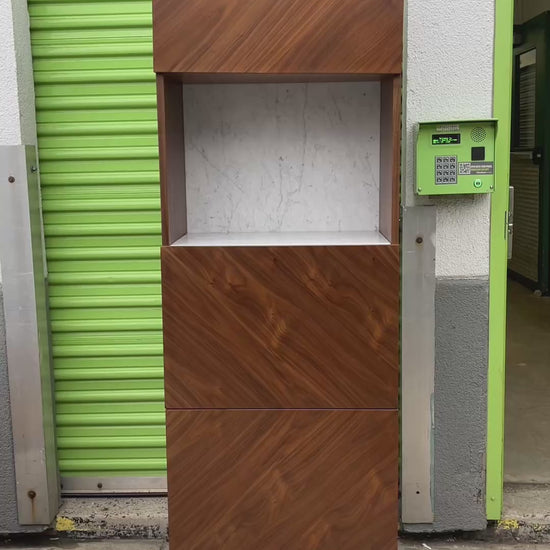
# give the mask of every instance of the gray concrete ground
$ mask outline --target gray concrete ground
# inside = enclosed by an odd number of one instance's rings
[[[168,543],[162,541],[148,540],[113,540],[78,542],[73,540],[56,538],[44,538],[9,540],[0,540],[0,550],[34,550],[38,549],[49,550],[168,550]],[[436,542],[408,542],[404,541],[399,543],[399,550],[550,550],[550,545],[514,545],[486,543],[471,544]]]
[[[542,485],[536,484],[522,484],[510,483],[505,485],[504,492],[504,497],[503,520],[508,519],[531,523],[550,529],[550,485],[546,484]]]
[[[550,297],[537,297],[528,289],[516,282],[510,281],[508,287],[508,324],[506,370],[505,460],[505,481],[517,483],[550,483],[550,382]]]
[[[133,538],[166,539],[168,531],[168,524],[167,497],[152,496],[148,497],[92,497],[64,498],[57,517],[55,527],[57,532],[73,538]]]

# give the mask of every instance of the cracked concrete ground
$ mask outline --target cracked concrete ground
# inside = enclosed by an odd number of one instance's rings
[[[161,542],[168,539],[167,498],[160,496],[140,497],[76,497],[64,499],[54,527],[61,540],[73,539],[71,544],[86,540],[94,541],[100,539],[108,540],[123,539],[134,541],[138,539],[149,548],[158,549]],[[484,532],[477,533],[468,538],[460,537],[453,539],[443,536],[436,542],[431,538],[404,539],[401,550],[428,550],[426,546],[422,547],[422,542],[434,550],[440,550],[488,548],[499,550],[498,542],[508,545],[517,544],[516,548],[521,550],[531,548],[531,544],[538,543],[537,549],[549,548],[542,545],[550,543],[550,523],[548,519],[548,487],[526,486],[521,487],[517,485],[506,489],[503,521]],[[460,540],[493,542],[493,545],[469,542],[470,546]],[[97,550],[91,546],[86,550]],[[128,550],[121,546],[119,550]],[[142,539],[150,539],[149,543]]]
[[[166,541],[154,540],[114,540],[92,541],[77,541],[70,539],[55,537],[24,537],[15,539],[0,539],[0,550],[35,550],[39,549],[46,550],[169,550],[169,545]],[[485,543],[455,543],[431,541],[426,542],[416,541],[400,541],[398,550],[550,550],[550,545],[527,545]]]

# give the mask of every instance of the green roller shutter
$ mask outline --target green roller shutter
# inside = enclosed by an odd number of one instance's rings
[[[159,250],[160,222],[155,84],[152,68],[151,0],[29,0],[38,128],[41,179],[50,291],[50,301],[56,388],[58,442],[60,469],[65,491],[91,491],[100,486],[103,491],[131,491],[165,488],[165,455]]]

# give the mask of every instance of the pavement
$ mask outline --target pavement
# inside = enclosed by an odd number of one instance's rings
[[[63,545],[79,543],[77,542],[102,540],[115,541],[121,539],[138,541],[145,544],[143,550],[159,549],[159,544],[168,539],[167,498],[162,496],[144,496],[140,497],[76,497],[64,498],[53,529]],[[401,550],[429,550],[441,550],[489,548],[500,550],[498,543],[506,545],[502,548],[509,548],[515,544],[517,549],[530,549],[532,544],[538,543],[537,549],[550,549],[550,486],[518,485],[505,486],[505,503],[503,520],[489,526],[487,530],[455,537],[442,536],[423,537],[419,535],[403,540]],[[100,550],[90,545],[86,550]],[[64,548],[77,548],[77,546],[60,546]],[[109,550],[108,546],[102,546],[103,550]],[[119,550],[129,550],[121,546]]]
[[[126,540],[78,541],[71,539],[56,537],[23,537],[15,539],[0,539],[0,550],[34,550],[38,549],[49,550],[169,550],[168,542],[157,540]],[[510,544],[480,543],[466,543],[430,541],[426,542],[416,541],[400,541],[398,550],[550,550],[550,545]]]

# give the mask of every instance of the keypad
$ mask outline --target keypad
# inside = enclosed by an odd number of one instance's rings
[[[435,178],[436,184],[457,184],[457,156],[435,156]]]

